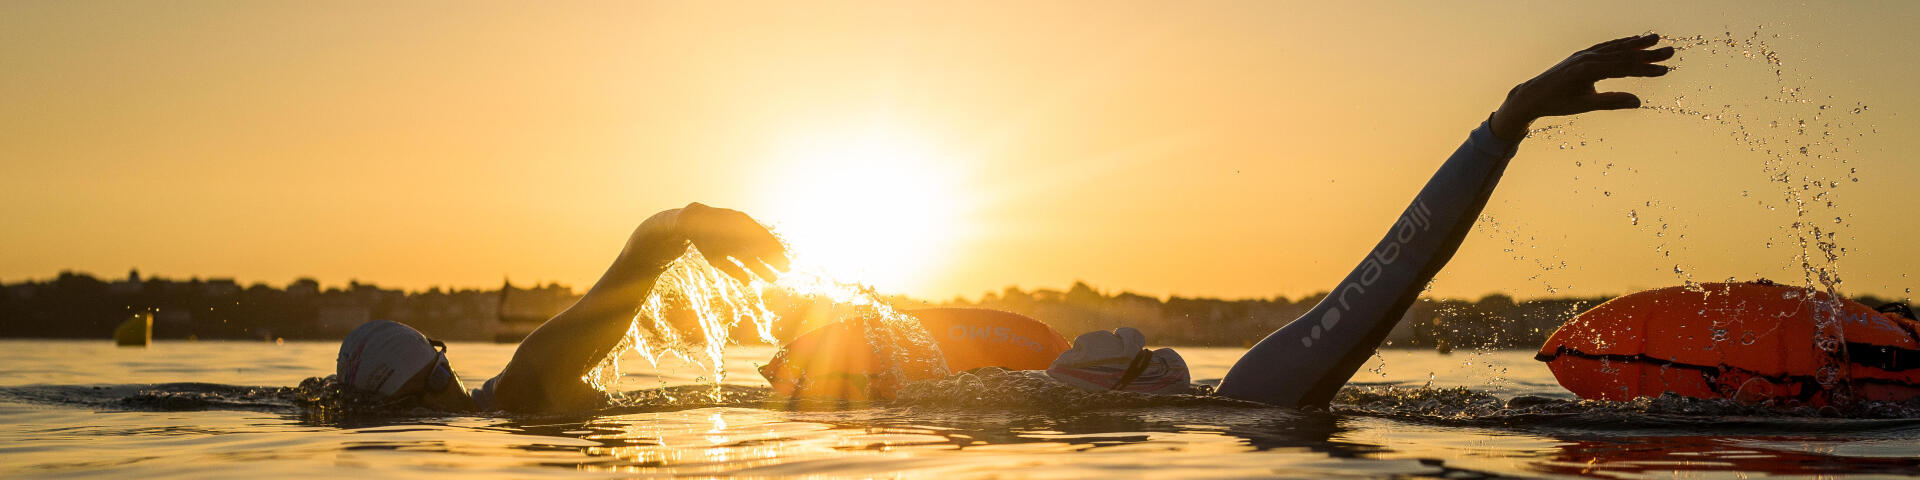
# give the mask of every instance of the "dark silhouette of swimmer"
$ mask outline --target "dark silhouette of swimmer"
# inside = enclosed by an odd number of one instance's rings
[[[1216,391],[1224,396],[1286,406],[1323,406],[1373,352],[1427,283],[1451,257],[1484,206],[1532,121],[1543,117],[1639,107],[1639,99],[1628,92],[1596,92],[1594,83],[1607,78],[1663,76],[1669,68],[1654,63],[1672,57],[1672,48],[1650,49],[1660,38],[1650,34],[1605,42],[1581,51],[1511,90],[1504,102],[1443,165],[1389,229],[1385,238],[1309,313],[1266,337],[1233,366]],[[606,403],[607,395],[582,379],[619,345],[661,273],[691,245],[718,269],[743,282],[755,275],[771,280],[788,266],[786,251],[769,231],[741,212],[695,204],[659,213],[640,224],[602,278],[574,305],[543,324],[524,340],[503,372],[471,392],[453,376],[442,346],[402,324],[372,321],[355,330],[343,344],[338,365],[340,380],[349,386],[387,396],[417,399],[422,406],[447,410],[542,412],[598,409]]]

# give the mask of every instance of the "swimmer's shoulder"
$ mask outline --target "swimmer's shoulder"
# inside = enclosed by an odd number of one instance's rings
[[[502,376],[497,376],[472,391],[472,396],[481,411],[501,411],[519,413],[536,413],[597,410],[605,407],[612,400],[609,395],[582,382],[561,388],[515,389],[510,386],[503,388],[500,381]]]

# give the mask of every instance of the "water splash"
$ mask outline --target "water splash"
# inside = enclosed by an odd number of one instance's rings
[[[1840,266],[1849,250],[1840,245],[1852,217],[1843,207],[1841,186],[1858,184],[1861,172],[1847,158],[1855,141],[1873,132],[1869,105],[1824,95],[1811,86],[1815,75],[1798,70],[1770,43],[1783,38],[1760,27],[1738,35],[1730,30],[1719,35],[1665,36],[1661,42],[1676,49],[1673,68],[1705,69],[1674,80],[1699,79],[1663,100],[1650,95],[1640,109],[1706,125],[1757,158],[1737,164],[1759,166],[1756,179],[1774,187],[1739,192],[1738,204],[1752,202],[1770,215],[1792,215],[1780,221],[1776,233],[1760,240],[1769,251],[1792,255],[1781,266],[1799,271],[1817,333],[1812,341],[1828,358],[1820,380],[1838,403],[1848,400],[1851,381],[1845,368],[1845,341],[1839,320],[1842,279]],[[1579,157],[1582,153],[1573,153],[1574,180],[1590,179],[1572,193],[1593,192],[1606,202],[1618,202],[1629,226],[1650,235],[1649,244],[1662,261],[1658,265],[1688,289],[1706,295],[1684,253],[1688,251],[1688,219],[1699,218],[1694,209],[1652,198],[1641,201],[1607,181],[1627,181],[1610,173],[1637,173],[1631,165],[1616,171],[1613,164]],[[1590,143],[1573,119],[1529,130],[1529,138],[1557,143],[1560,150],[1571,150]],[[1752,342],[1753,332],[1730,331],[1714,340]],[[1748,78],[1760,83],[1761,89],[1725,87],[1749,85]]]
[[[796,267],[773,282],[756,279],[745,285],[711,266],[697,250],[691,249],[668,266],[638,311],[621,345],[583,378],[590,386],[621,399],[616,383],[621,376],[618,365],[622,354],[636,353],[657,369],[664,357],[677,358],[709,373],[699,378],[712,386],[710,397],[719,398],[727,374],[724,362],[725,348],[745,340],[769,344],[782,343],[775,333],[782,326],[797,328],[816,326],[782,319],[774,304],[805,303],[828,321],[849,318],[864,318],[868,345],[887,367],[882,374],[900,378],[904,371],[948,372],[941,355],[913,356],[907,352],[938,352],[938,346],[918,321],[895,308],[870,287],[836,280],[821,268],[796,260]]]
[[[1562,289],[1571,288],[1571,284],[1556,280],[1560,272],[1568,268],[1568,263],[1551,248],[1542,249],[1536,236],[1529,233],[1526,225],[1519,223],[1503,223],[1502,219],[1492,214],[1483,213],[1473,225],[1472,229],[1487,235],[1490,239],[1506,242],[1501,251],[1514,261],[1530,263],[1537,270],[1525,279],[1530,282],[1537,282],[1547,295],[1559,294]]]
[[[1849,108],[1833,108],[1841,103],[1829,95],[1822,96],[1803,86],[1812,76],[1798,74],[1767,41],[1780,38],[1778,34],[1762,34],[1763,26],[1741,38],[1728,31],[1719,36],[1696,35],[1665,38],[1664,42],[1677,49],[1675,63],[1718,62],[1731,69],[1733,60],[1757,61],[1773,78],[1776,90],[1753,98],[1730,98],[1720,95],[1706,107],[1694,107],[1681,94],[1670,105],[1658,104],[1641,107],[1652,111],[1696,117],[1707,117],[1726,132],[1730,140],[1763,158],[1762,173],[1780,187],[1778,204],[1762,200],[1758,203],[1775,212],[1782,203],[1794,216],[1783,228],[1798,248],[1794,261],[1803,273],[1803,285],[1838,296],[1841,279],[1839,265],[1846,251],[1837,244],[1837,232],[1847,226],[1850,216],[1839,203],[1841,181],[1858,182],[1858,168],[1851,166],[1846,154],[1850,143],[1871,131],[1858,129],[1859,117],[1870,109],[1857,101]],[[1831,226],[1821,226],[1816,218],[1834,218]],[[1708,88],[1701,95],[1721,94]]]
[[[1861,115],[1871,110],[1863,103],[1848,104],[1803,86],[1812,79],[1787,63],[1769,41],[1781,38],[1776,34],[1764,34],[1762,26],[1741,38],[1729,31],[1719,35],[1671,36],[1662,41],[1676,49],[1674,63],[1733,69],[1738,65],[1757,66],[1772,77],[1774,90],[1749,99],[1707,86],[1694,93],[1711,101],[1689,100],[1684,93],[1669,102],[1652,102],[1642,109],[1703,120],[1721,128],[1730,140],[1761,158],[1761,173],[1780,189],[1774,202],[1761,197],[1755,201],[1769,212],[1788,211],[1793,217],[1780,225],[1793,254],[1790,265],[1798,267],[1806,294],[1801,297],[1811,308],[1816,333],[1812,342],[1828,359],[1816,375],[1825,390],[1831,392],[1836,403],[1846,403],[1852,395],[1844,336],[1838,313],[1843,309],[1841,262],[1848,250],[1838,244],[1840,231],[1851,225],[1839,199],[1841,186],[1858,182],[1859,172],[1848,160],[1849,144],[1874,130],[1858,128]],[[1673,271],[1692,285],[1691,275],[1678,264]],[[1774,239],[1767,239],[1766,248],[1772,248]]]

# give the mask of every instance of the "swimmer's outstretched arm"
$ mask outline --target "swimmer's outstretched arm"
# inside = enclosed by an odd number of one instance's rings
[[[1232,367],[1218,388],[1219,395],[1286,406],[1324,406],[1374,351],[1424,288],[1456,251],[1491,194],[1529,124],[1540,117],[1639,107],[1639,98],[1624,92],[1596,93],[1593,83],[1606,78],[1665,75],[1667,68],[1653,63],[1672,57],[1672,48],[1645,50],[1659,41],[1655,34],[1608,41],[1582,51],[1510,91],[1504,104],[1448,159],[1360,264],[1308,313],[1266,337]]]
[[[668,265],[686,252],[689,243],[699,250],[710,264],[743,282],[750,281],[748,270],[771,281],[775,270],[786,270],[788,261],[783,245],[765,228],[742,212],[696,204],[656,214],[638,226],[613,264],[579,301],[537,328],[521,343],[507,367],[493,382],[494,403],[497,409],[512,411],[546,411],[583,406],[583,402],[598,402],[598,394],[581,379],[624,340],[639,309]]]

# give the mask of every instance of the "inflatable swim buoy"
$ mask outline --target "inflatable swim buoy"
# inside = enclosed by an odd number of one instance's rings
[[[870,338],[876,320],[855,318],[838,321],[796,337],[759,370],[777,394],[792,397],[869,400],[890,398],[901,380],[910,381],[932,378],[946,374],[933,368],[933,362],[912,362],[901,366],[894,358],[923,359],[940,357],[949,371],[961,371],[990,366],[1021,370],[1045,370],[1056,357],[1070,347],[1063,336],[1044,323],[1012,312],[973,308],[932,308],[903,311],[924,327],[938,349],[896,342],[877,342]],[[899,365],[898,373],[888,372]]]
[[[1070,344],[1062,334],[1042,322],[1017,313],[981,308],[930,308],[910,310],[904,312],[920,320],[938,344],[949,369],[956,372],[991,366],[1017,370],[1045,370],[1062,353],[1070,348]]]
[[[1800,288],[1762,282],[1705,284],[1696,289],[1673,287],[1634,293],[1601,304],[1563,325],[1547,339],[1535,358],[1546,363],[1560,384],[1581,398],[1620,401],[1669,393],[1698,398],[1822,406],[1847,398],[1903,402],[1920,394],[1920,324],[1898,313],[1881,312],[1859,303]]]
[[[128,346],[147,347],[151,342],[152,338],[151,329],[153,321],[151,312],[148,312],[132,316],[117,327],[114,333],[115,342],[119,346]]]

